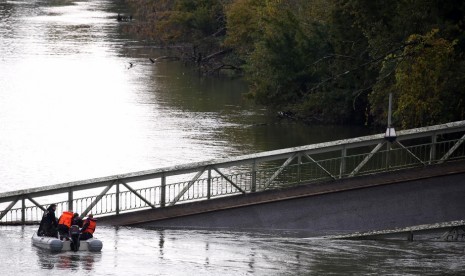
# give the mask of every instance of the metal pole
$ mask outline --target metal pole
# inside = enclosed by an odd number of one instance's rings
[[[436,149],[437,137],[436,133],[434,133],[431,138],[431,142],[430,155],[430,162],[428,163],[433,164],[431,163],[435,162],[436,156]]]
[[[251,192],[256,192],[256,173],[257,175],[256,169],[257,165],[256,164],[256,160],[253,161],[252,172],[252,179],[251,188]]]
[[[26,197],[22,196],[21,201],[21,222],[24,226],[25,222],[26,215],[25,212],[26,207],[25,204],[25,198]]]
[[[116,186],[116,200],[115,198],[116,202],[115,202],[116,204],[116,215],[119,215],[120,211],[120,183],[117,183]]]
[[[340,174],[339,178],[342,178],[344,174],[346,169],[346,159],[347,151],[346,147],[343,147],[342,151],[341,149],[341,157],[340,170]]]
[[[68,210],[73,210],[73,192],[71,188],[70,188],[68,192]]]
[[[392,93],[390,93],[389,96],[389,100],[388,115],[388,128],[392,127],[391,126],[391,122],[392,108]]]
[[[302,159],[300,153],[298,156],[298,168],[297,172],[298,176],[298,182],[300,185],[301,181],[301,167]]]
[[[392,93],[389,93],[389,97],[388,114],[388,125],[387,127],[390,132],[391,125],[392,105]],[[389,143],[387,143],[386,168],[386,170],[389,170],[390,164],[390,154],[392,141],[389,141]]]
[[[161,186],[160,203],[160,207],[165,207],[166,201],[166,177],[164,173],[161,178]]]
[[[209,167],[208,172],[207,187],[207,199],[210,199],[211,197],[211,170]]]
[[[389,142],[385,144],[387,145],[386,157],[386,170],[389,170],[390,166],[390,158],[391,144],[393,144]]]

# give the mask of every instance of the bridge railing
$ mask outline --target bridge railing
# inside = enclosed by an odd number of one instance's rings
[[[39,221],[46,206],[52,203],[58,204],[57,214],[69,209],[79,213],[83,216],[89,213],[96,215],[118,214],[137,210],[161,208],[173,205],[241,194],[253,193],[273,189],[282,189],[287,187],[389,171],[431,165],[465,158],[465,120],[442,125],[399,131],[397,139],[392,142],[387,141],[382,134],[361,137],[242,156],[225,159],[208,161],[87,180],[10,192],[0,194],[0,224],[16,224],[35,223]]]

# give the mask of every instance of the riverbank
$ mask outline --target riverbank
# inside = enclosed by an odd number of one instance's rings
[[[438,7],[427,1],[391,5],[379,2],[368,6],[358,0],[349,5],[335,1],[312,0],[259,2],[250,0],[191,2],[174,0],[162,1],[128,0],[128,4],[135,12],[138,22],[128,29],[139,37],[154,41],[159,45],[186,45],[181,54],[183,59],[196,66],[204,73],[215,74],[223,70],[242,71],[249,84],[249,96],[256,102],[278,110],[297,120],[307,122],[384,126],[386,120],[389,94],[394,94],[393,124],[405,129],[465,119],[465,80],[460,77],[464,63],[464,28],[465,5],[458,6],[450,1]],[[417,11],[413,20],[408,10]],[[388,13],[388,18],[379,22]]]

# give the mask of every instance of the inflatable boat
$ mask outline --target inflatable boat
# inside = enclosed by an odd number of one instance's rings
[[[63,240],[63,241],[59,239],[54,237],[38,236],[35,232],[32,237],[32,244],[40,248],[49,250],[53,252],[70,251],[72,250],[71,245],[71,241],[67,240]],[[84,240],[80,241],[79,251],[85,251],[98,252],[102,250],[103,244],[100,240],[93,238],[92,239]]]

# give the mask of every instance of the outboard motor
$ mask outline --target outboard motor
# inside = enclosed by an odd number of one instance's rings
[[[75,225],[72,225],[70,228],[69,232],[71,243],[71,249],[75,252],[77,252],[79,250],[80,244],[80,238],[79,240],[80,235],[80,231],[79,226]]]

